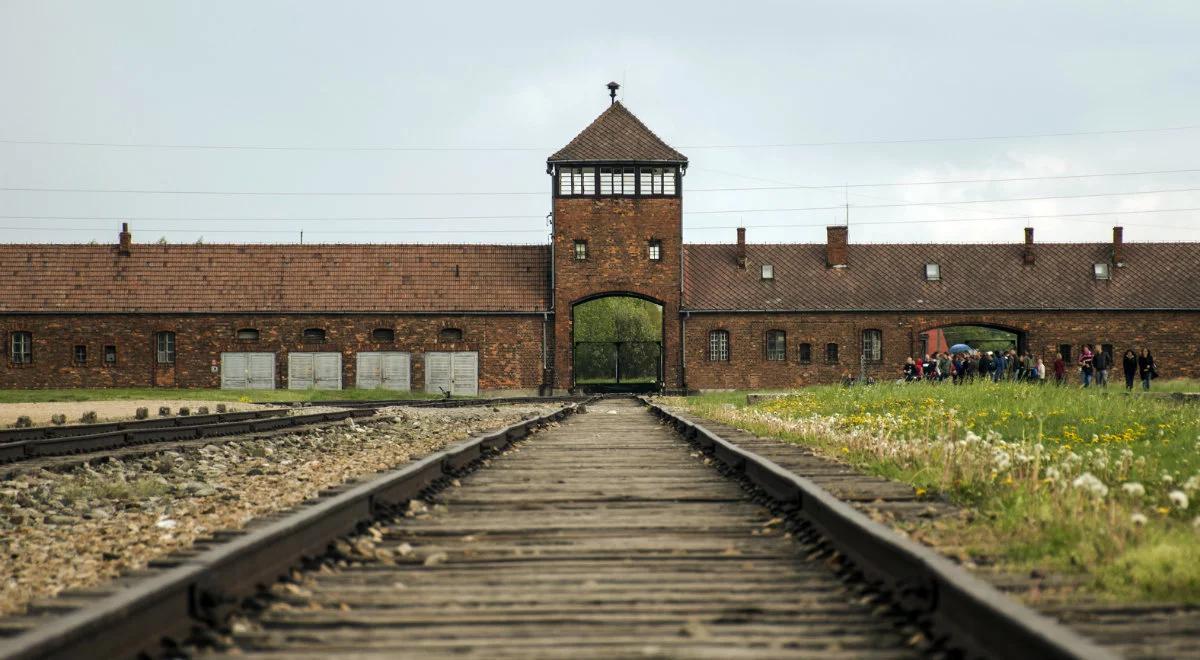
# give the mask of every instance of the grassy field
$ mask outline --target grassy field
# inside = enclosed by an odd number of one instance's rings
[[[97,388],[85,389],[0,390],[0,403],[22,403],[113,400],[183,400],[269,402],[291,402],[345,400],[383,400],[441,398],[437,395],[419,392],[378,389],[310,390],[232,390],[208,389],[141,388]]]
[[[1123,391],[992,383],[962,386],[918,384],[810,388],[750,407],[743,393],[723,393],[673,400],[696,413],[753,431],[801,443],[824,455],[844,460],[868,472],[906,482],[927,496],[943,496],[971,510],[975,515],[932,522],[910,530],[915,536],[955,554],[979,558],[1013,570],[1047,569],[1084,576],[1089,592],[1126,600],[1174,599],[1200,603],[1200,519],[1193,501],[1200,496],[1200,406]],[[1176,383],[1177,391],[1200,391],[1196,383]]]

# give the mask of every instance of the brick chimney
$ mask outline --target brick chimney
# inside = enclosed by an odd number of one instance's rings
[[[128,229],[128,223],[122,223],[122,229],[119,236],[118,254],[122,256],[129,256],[131,252],[131,234]]]
[[[743,227],[737,227],[737,250],[736,254],[737,264],[739,268],[744,270],[747,268],[748,260],[746,249],[746,229]]]
[[[1116,267],[1124,267],[1123,250],[1123,227],[1119,226],[1113,227],[1112,248],[1112,261]]]
[[[1034,238],[1034,228],[1030,227],[1026,227],[1024,230],[1024,245],[1022,253],[1022,257],[1024,265],[1033,265],[1035,262],[1035,256],[1033,248]]]
[[[826,262],[827,268],[844,268],[848,266],[848,227],[844,226],[827,226]]]

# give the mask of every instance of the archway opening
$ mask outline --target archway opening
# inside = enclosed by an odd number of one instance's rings
[[[980,352],[997,352],[1013,350],[1023,354],[1027,350],[1025,333],[1015,330],[994,326],[972,325],[953,325],[930,329],[920,333],[919,355],[947,352],[954,352],[952,348],[963,345]]]
[[[655,391],[661,388],[663,371],[662,357],[663,311],[661,304],[642,298],[617,294],[590,299],[573,306],[573,369],[575,386],[589,392],[640,392]]]

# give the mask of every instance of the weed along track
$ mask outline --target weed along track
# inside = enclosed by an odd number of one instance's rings
[[[587,414],[571,415],[576,406],[475,438],[392,473],[344,489],[222,546],[199,550],[155,578],[39,629],[0,644],[0,657],[69,657],[83,649],[118,656],[144,650],[209,657],[630,657],[782,657],[893,658],[964,653],[972,656],[1107,658],[1108,653],[889,533],[802,479],[693,425],[631,399],[602,399],[585,403]]]

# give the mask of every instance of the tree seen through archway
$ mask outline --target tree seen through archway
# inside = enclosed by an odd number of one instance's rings
[[[661,306],[643,299],[626,296],[610,296],[581,303],[574,307],[574,357],[575,379],[577,384],[623,383],[655,383],[659,378],[663,316]]]

